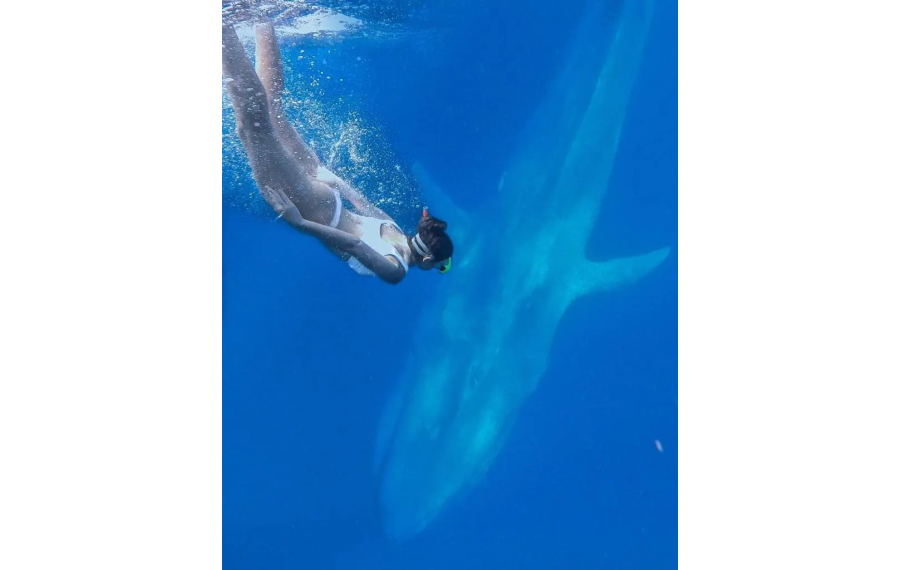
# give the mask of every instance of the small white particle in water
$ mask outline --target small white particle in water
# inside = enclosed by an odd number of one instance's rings
[[[256,127],[260,127],[260,123],[259,122],[255,122],[254,125]]]
[[[362,58],[359,56],[355,59],[357,59],[357,61],[361,61]]]
[[[657,449],[659,452],[663,452],[663,448],[661,443],[659,440],[655,440],[655,445]]]
[[[233,78],[228,77],[223,80],[227,83],[228,82],[232,82],[233,80]]]

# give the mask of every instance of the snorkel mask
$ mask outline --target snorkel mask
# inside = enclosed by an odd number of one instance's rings
[[[440,274],[445,274],[449,272],[452,266],[452,258],[448,257],[446,260],[438,261],[434,261],[434,256],[422,239],[418,232],[410,241],[412,246],[423,259],[423,263],[419,265],[424,269],[436,268]],[[429,217],[427,208],[423,207],[422,214],[422,219]]]

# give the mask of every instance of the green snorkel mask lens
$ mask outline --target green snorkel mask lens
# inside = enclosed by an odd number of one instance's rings
[[[452,258],[448,258],[445,263],[440,264],[438,267],[438,271],[440,274],[444,274],[448,273],[451,269],[452,265]]]

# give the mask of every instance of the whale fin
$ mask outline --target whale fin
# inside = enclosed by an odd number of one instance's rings
[[[573,276],[569,283],[569,300],[598,291],[611,291],[635,283],[649,273],[665,260],[670,252],[670,247],[665,247],[644,254],[601,262],[593,262],[585,259],[583,264],[575,268]]]
[[[452,220],[456,223],[460,223],[467,224],[469,216],[468,212],[459,207],[453,200],[431,177],[424,167],[420,162],[415,162],[411,168],[417,182],[419,183],[426,206],[430,209],[434,210],[436,216],[443,219]]]

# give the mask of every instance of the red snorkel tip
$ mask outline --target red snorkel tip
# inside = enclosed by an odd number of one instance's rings
[[[423,207],[422,212],[422,218],[426,218],[429,216],[427,207]]]

